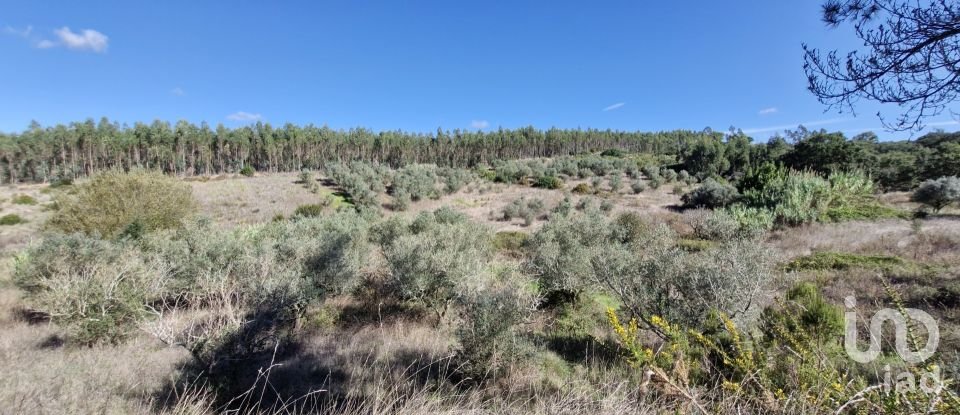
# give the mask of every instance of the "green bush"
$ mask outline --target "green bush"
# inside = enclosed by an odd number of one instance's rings
[[[697,210],[685,213],[685,218],[692,229],[695,237],[702,240],[717,241],[728,241],[736,239],[739,237],[740,224],[731,216],[720,211],[713,211],[702,209]]]
[[[609,157],[620,158],[624,157],[626,153],[623,150],[615,148],[611,148],[611,149],[604,150],[600,155],[605,157]]]
[[[276,222],[228,230],[213,226],[208,220],[190,221],[183,228],[144,235],[141,240],[103,240],[79,234],[50,234],[39,244],[30,248],[16,259],[15,283],[26,293],[25,302],[30,308],[48,315],[67,330],[70,341],[85,344],[120,341],[138,327],[161,338],[165,343],[184,346],[208,369],[216,372],[240,357],[272,348],[307,305],[329,294],[343,293],[354,289],[361,279],[361,271],[369,257],[367,222],[356,213],[339,213],[328,217]],[[145,319],[149,315],[159,315],[166,312],[178,315],[184,324],[171,326],[171,319]]]
[[[528,162],[516,160],[511,160],[509,161],[498,161],[494,163],[494,167],[496,174],[495,181],[505,183],[514,184],[518,184],[524,181],[526,178],[534,175],[533,170]]]
[[[165,265],[170,279],[163,300],[150,302],[150,309],[175,314],[178,318],[172,321],[167,318],[151,319],[143,324],[144,330],[169,344],[182,346],[191,352],[196,362],[204,371],[205,379],[220,391],[236,392],[238,387],[247,388],[251,383],[237,375],[246,375],[247,363],[269,359],[276,347],[283,349],[291,341],[296,325],[306,311],[319,304],[325,296],[350,291],[361,281],[361,270],[369,257],[366,222],[358,213],[342,212],[335,215],[227,229],[220,228],[205,220],[193,222],[174,232],[162,232],[148,235],[140,245],[145,257],[155,258]]]
[[[704,210],[696,210],[685,214],[686,218],[696,237],[703,240],[720,241],[728,241],[738,239],[753,239],[761,236],[773,227],[773,216],[770,212],[761,209],[747,208],[740,206],[734,206],[727,208],[712,211]]]
[[[661,175],[667,183],[677,180],[678,176],[678,173],[674,170],[668,168],[664,168],[661,172]]]
[[[433,215],[437,223],[446,225],[462,223],[468,221],[467,215],[449,206],[443,206],[433,212]]]
[[[495,270],[485,283],[466,289],[463,294],[457,298],[457,304],[461,312],[461,321],[455,333],[459,344],[458,356],[462,362],[458,370],[467,375],[482,380],[488,377],[496,377],[513,363],[520,362],[524,356],[524,339],[517,329],[532,313],[538,305],[538,297],[528,289],[531,285],[522,275],[511,268]]]
[[[531,225],[533,221],[544,213],[545,208],[544,201],[539,198],[526,199],[524,196],[513,201],[503,208],[499,217],[500,220],[509,221],[515,218],[523,218],[525,227]]]
[[[469,170],[450,168],[443,168],[438,170],[437,174],[444,184],[444,191],[448,194],[453,194],[460,190],[474,179],[474,175]]]
[[[393,196],[393,201],[392,206],[393,210],[398,211],[404,211],[408,210],[411,202],[411,198],[409,194],[404,190],[397,190]]]
[[[549,297],[576,297],[591,285],[592,270],[590,260],[596,252],[604,248],[610,238],[607,221],[597,213],[582,214],[553,218],[531,236],[529,243],[531,253],[527,263],[527,269],[539,279],[543,293]]]
[[[616,294],[621,303],[636,316],[648,319],[658,316],[686,327],[701,327],[707,315],[714,311],[736,316],[743,321],[750,321],[759,315],[759,309],[753,306],[769,288],[773,280],[771,252],[761,244],[739,239],[717,244],[710,248],[691,252],[680,247],[674,233],[662,224],[645,235],[640,241],[625,245],[609,244],[590,260],[593,277]]]
[[[130,334],[145,315],[147,302],[160,298],[166,279],[163,266],[144,259],[129,247],[81,235],[51,235],[17,257],[14,275],[15,284],[25,292],[27,306],[50,316],[53,322],[67,330],[71,342],[87,345],[102,343],[118,343]]]
[[[685,206],[690,207],[700,207],[717,208],[726,206],[735,202],[739,197],[739,193],[735,187],[725,184],[720,183],[711,178],[702,182],[701,186],[683,195],[682,200]]]
[[[378,195],[386,192],[386,185],[393,176],[392,172],[383,166],[357,161],[347,163],[331,163],[325,167],[325,173],[334,180],[341,189],[349,195],[349,201],[359,210],[371,208],[379,208],[379,202]]]
[[[563,180],[562,180],[555,176],[541,176],[537,178],[535,186],[540,188],[549,189],[559,189],[563,187]]]
[[[960,201],[960,178],[952,176],[950,177],[942,177],[938,179],[925,181],[915,190],[911,197],[912,201],[924,204],[931,207],[935,212],[939,212],[943,208],[953,203]]]
[[[47,223],[47,227],[66,233],[80,232],[92,235],[97,234],[103,237],[114,237],[136,221],[146,232],[179,227],[182,221],[193,214],[197,206],[189,185],[162,173],[143,170],[134,170],[128,173],[111,171],[96,174],[87,182],[75,187],[74,192],[59,194],[56,199],[57,209]]]
[[[646,177],[650,181],[661,178],[660,174],[660,170],[657,166],[651,165],[645,165],[641,170]]]
[[[294,217],[315,217],[322,216],[325,210],[325,206],[321,204],[308,204],[304,205],[301,205],[296,208],[293,214]]]
[[[651,225],[638,214],[634,212],[626,212],[618,214],[611,224],[611,237],[621,243],[630,243],[639,241],[651,230]]]
[[[518,252],[522,250],[524,246],[530,238],[530,235],[524,232],[516,231],[503,231],[495,233],[493,240],[493,246],[497,251],[514,252]]]
[[[313,184],[314,180],[313,181],[314,176],[312,172],[306,169],[302,169],[298,176],[298,182],[304,185],[304,186],[309,187],[309,185]]]
[[[610,187],[612,192],[617,193],[623,186],[623,180],[621,175],[617,172],[616,174],[611,175],[608,181]]]
[[[492,182],[496,181],[496,171],[492,169],[486,168],[478,168],[477,172],[481,179]]]
[[[37,205],[37,200],[33,197],[29,195],[23,194],[18,194],[11,199],[12,204],[25,205]]]
[[[804,282],[795,286],[788,291],[783,302],[764,310],[761,327],[767,339],[771,340],[779,337],[782,333],[776,332],[786,328],[788,333],[793,333],[797,335],[812,334],[816,335],[818,341],[825,341],[839,337],[843,334],[844,318],[841,308],[832,304],[824,298],[817,286],[808,282]]]
[[[739,223],[740,233],[746,236],[758,236],[763,233],[772,229],[774,225],[775,218],[773,213],[766,209],[762,208],[745,207],[741,205],[734,205],[723,209],[719,212],[730,216]]]
[[[646,185],[640,180],[635,180],[631,185],[631,189],[635,194],[639,194],[646,190]]]
[[[398,235],[385,247],[384,252],[397,293],[401,298],[421,304],[434,311],[440,320],[444,318],[453,300],[485,271],[492,254],[492,234],[486,227],[472,222],[442,224],[424,219],[419,226],[413,222],[410,227],[411,233]]]
[[[23,218],[16,214],[8,214],[0,217],[0,226],[9,226],[27,223],[27,220],[23,219]]]
[[[436,169],[433,165],[417,164],[412,164],[403,167],[397,171],[392,182],[392,191],[394,195],[407,194],[412,201],[418,201],[423,199],[429,197],[437,191],[436,187],[438,178]],[[453,183],[453,187],[457,187],[458,183]]]
[[[254,168],[250,165],[246,165],[240,169],[239,172],[242,175],[248,177],[252,177],[254,176],[256,172]]]
[[[656,177],[648,179],[648,184],[650,188],[655,190],[659,188],[663,183],[663,179],[658,176],[656,176]]]
[[[816,173],[789,171],[782,167],[771,164],[765,164],[755,169],[751,169],[738,185],[743,191],[743,203],[751,207],[768,209],[775,215],[777,224],[796,225],[818,221],[836,221],[852,219],[874,219],[892,217],[906,217],[906,213],[881,205],[875,198],[873,181],[866,175],[856,172],[835,172],[824,178]]]
[[[562,200],[558,202],[556,206],[551,210],[551,216],[557,215],[562,216],[567,216],[572,212],[574,208],[572,200],[569,194],[566,194]]]

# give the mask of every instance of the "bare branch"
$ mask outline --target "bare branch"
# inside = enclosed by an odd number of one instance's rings
[[[857,100],[862,99],[900,106],[900,113],[891,123],[881,116],[881,120],[888,129],[900,131],[921,129],[924,119],[944,113],[960,93],[960,35],[960,5],[952,1],[934,1],[923,4],[906,0],[828,0],[823,6],[823,19],[830,27],[849,22],[866,47],[865,51],[851,51],[841,58],[837,51],[822,52],[818,49],[803,45],[808,88],[830,110],[853,111]]]

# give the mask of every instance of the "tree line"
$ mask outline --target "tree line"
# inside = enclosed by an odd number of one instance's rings
[[[264,123],[232,128],[180,121],[173,125],[167,122],[137,123],[130,127],[103,118],[98,123],[91,120],[47,127],[35,122],[23,133],[0,134],[0,170],[3,182],[46,181],[62,176],[79,177],[104,169],[142,167],[185,176],[236,172],[247,166],[260,171],[279,172],[322,167],[325,163],[361,160],[385,164],[394,167],[414,163],[429,163],[452,167],[470,167],[495,160],[566,155],[608,148],[616,148],[654,154],[674,154],[679,144],[693,139],[702,133],[683,130],[653,133],[587,129],[567,130],[556,129],[540,130],[530,127],[489,131],[439,130],[435,133],[413,133],[401,131],[374,132],[363,128],[335,130],[328,127],[286,125],[279,127]]]
[[[848,138],[841,133],[798,128],[759,143],[737,129],[728,132],[680,130],[657,132],[636,132],[590,129],[538,129],[530,127],[489,131],[441,130],[429,134],[398,131],[375,132],[362,128],[337,130],[324,126],[286,124],[280,128],[264,122],[236,128],[180,121],[174,124],[162,121],[125,126],[105,118],[45,127],[35,122],[22,133],[0,134],[0,178],[4,183],[37,182],[79,177],[110,168],[149,168],[180,176],[205,175],[237,172],[246,167],[268,172],[295,171],[320,168],[329,163],[361,160],[396,167],[416,163],[428,163],[449,167],[469,168],[499,160],[558,156],[613,149],[648,154],[699,177],[734,179],[767,162],[779,163],[798,170],[812,170],[824,173],[859,170],[871,175],[886,190],[908,190],[927,179],[960,174],[960,133],[933,132],[913,141],[880,141],[872,131]]]
[[[767,163],[778,164],[800,171],[811,171],[827,175],[835,173],[859,171],[867,174],[884,190],[911,190],[925,180],[960,175],[960,133],[931,132],[915,140],[880,141],[874,132],[866,132],[848,139],[843,133],[824,130],[809,130],[801,126],[794,130],[788,130],[771,138],[765,143],[753,143],[753,139],[738,131],[732,132],[721,139],[695,139],[687,146],[678,149],[676,170],[683,169],[702,179],[709,177],[734,181]]]

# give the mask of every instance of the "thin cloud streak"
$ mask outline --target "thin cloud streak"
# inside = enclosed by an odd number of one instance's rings
[[[947,121],[943,121],[927,123],[926,122],[925,126],[932,127],[956,125],[960,124],[960,121],[954,120],[951,120]]]
[[[616,110],[626,105],[626,103],[624,102],[619,102],[606,107],[602,110],[602,111],[606,112]]]
[[[760,110],[758,113],[760,115],[768,115],[773,114],[778,112],[778,108],[774,107],[768,107],[770,108],[765,108]]]
[[[488,127],[489,127],[490,123],[486,120],[475,120],[471,121],[471,128],[478,129],[484,129]]]
[[[7,34],[13,35],[18,37],[27,38],[32,34],[33,28],[30,24],[23,29],[17,29],[11,26],[5,26],[3,31]]]
[[[239,111],[229,115],[226,117],[228,120],[235,121],[247,122],[260,120],[262,117],[262,115],[258,113],[250,113],[242,111]]]
[[[779,131],[795,128],[801,125],[806,127],[810,127],[824,125],[840,123],[851,120],[847,118],[838,118],[836,119],[819,120],[774,126],[743,129],[743,133],[748,134],[752,134]]]

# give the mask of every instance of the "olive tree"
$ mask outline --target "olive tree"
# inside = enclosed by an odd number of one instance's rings
[[[911,197],[912,201],[924,204],[933,208],[935,212],[939,212],[943,208],[955,202],[960,201],[960,178],[953,176],[948,177],[942,177],[938,179],[925,181],[915,190]]]

